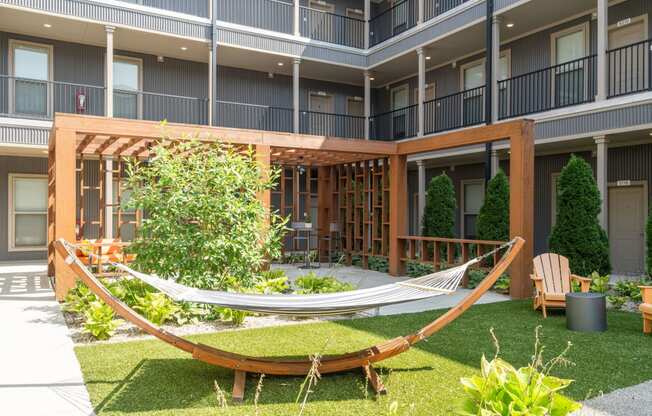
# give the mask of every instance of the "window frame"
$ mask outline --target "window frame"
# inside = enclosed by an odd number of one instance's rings
[[[584,40],[584,55],[581,59],[590,56],[590,22],[587,21],[552,33],[550,35],[551,56],[550,56],[551,68],[561,64],[557,60],[557,40],[561,37],[567,36],[577,32],[582,32]],[[551,84],[551,103],[552,108],[557,108],[556,104],[557,102],[556,91],[557,75],[570,71],[563,71],[559,68],[555,68]],[[588,99],[588,77],[584,73],[583,82],[584,100]],[[583,70],[585,72],[589,69],[587,65],[582,64],[579,69]]]
[[[117,61],[128,62],[132,63],[137,65],[138,69],[138,87],[137,91],[135,91],[137,99],[137,110],[136,119],[143,120],[143,82],[144,78],[143,73],[143,59],[135,57],[120,55],[114,55],[112,65]],[[111,86],[114,94],[116,90],[115,86]],[[115,76],[112,81],[115,82]],[[115,105],[115,97],[114,99],[114,107]],[[106,79],[106,72],[105,74],[105,81]],[[126,91],[124,90],[117,90],[120,91]],[[105,73],[106,71],[106,65],[105,67]]]
[[[48,176],[45,174],[19,173],[8,173],[8,202],[7,211],[8,215],[7,252],[25,252],[46,251],[48,246],[47,242],[48,228],[47,230],[48,220],[48,208],[46,207],[44,212],[16,212],[14,208],[15,179],[44,179],[47,185]],[[15,224],[16,214],[21,215],[45,215],[46,221],[46,227],[45,231],[46,239],[46,244],[43,246],[16,246]],[[46,194],[46,201],[48,197]]]
[[[468,185],[476,185],[480,184],[482,188],[483,202],[484,203],[485,194],[486,190],[485,185],[485,180],[481,178],[475,179],[466,179],[460,181],[460,237],[464,239],[466,234],[465,225],[465,217],[467,214],[465,205],[465,195],[466,197],[465,186]],[[479,215],[479,210],[477,214],[468,213],[468,215]]]
[[[50,117],[53,112],[53,97],[52,84],[54,76],[53,63],[53,56],[54,50],[53,45],[42,43],[22,40],[11,38],[8,41],[8,70],[9,75],[14,80],[9,82],[8,89],[9,96],[8,99],[8,109],[10,114],[15,114],[15,59],[14,55],[17,47],[24,46],[46,50],[48,55],[48,74],[46,94],[46,117]]]
[[[468,62],[460,66],[459,83],[459,93],[466,91],[465,84],[465,70],[472,67],[481,65],[483,68],[483,85],[474,88],[479,88],[486,85],[486,56],[478,59]],[[504,57],[507,61],[507,67],[508,71],[505,79],[510,79],[512,76],[512,69],[511,48],[500,50],[499,55],[499,60]],[[461,114],[464,120],[464,106],[466,98],[472,98],[475,96],[470,96],[466,97],[462,97],[461,102],[460,114]],[[485,101],[483,98],[482,103],[482,111],[485,115]],[[509,106],[510,100],[510,94],[508,90],[506,100]],[[497,81],[501,81],[500,77],[497,77]],[[498,94],[500,94],[500,87],[498,87]],[[496,111],[500,111],[499,107]],[[498,97],[499,101],[500,97]]]

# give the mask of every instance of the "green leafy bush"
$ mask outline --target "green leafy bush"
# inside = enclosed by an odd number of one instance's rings
[[[97,300],[90,303],[88,307],[84,313],[85,317],[85,321],[83,325],[83,332],[91,334],[95,339],[104,340],[109,338],[113,335],[115,330],[120,324],[119,320],[114,319],[115,315],[111,307],[100,301]]]
[[[80,281],[77,281],[76,286],[69,291],[64,300],[64,305],[63,307],[66,311],[80,314],[84,314],[90,307],[93,302],[98,301],[98,299],[85,284]]]
[[[430,274],[434,272],[434,266],[431,264],[423,263],[415,261],[408,261],[406,265],[406,272],[409,277],[415,278],[423,276]]]
[[[153,293],[149,292],[141,297],[137,297],[137,303],[132,307],[136,310],[140,311],[148,320],[157,325],[163,324],[172,318],[174,314],[180,311],[180,307],[164,294],[160,292]]]
[[[246,317],[251,315],[250,312],[229,308],[223,307],[219,307],[215,309],[218,311],[220,319],[225,322],[229,322],[233,325],[238,326],[242,325]]]
[[[331,293],[348,291],[356,289],[352,284],[338,281],[335,277],[330,276],[318,277],[313,271],[307,274],[296,279],[294,283],[297,287],[296,293],[301,294],[308,294]]]
[[[507,177],[502,170],[499,170],[495,176],[488,182],[486,196],[477,219],[477,231],[478,239],[482,240],[509,241],[509,182]]]
[[[471,269],[467,272],[468,280],[468,288],[473,289],[477,287],[486,277],[488,273],[487,271],[480,269]],[[501,292],[505,292],[509,291],[511,279],[508,273],[503,273],[497,280],[493,287],[494,290]]]
[[[180,284],[209,289],[228,289],[229,277],[235,276],[239,286],[243,288],[253,287],[256,275],[267,259],[279,256],[286,221],[266,208],[256,195],[271,189],[280,175],[277,168],[265,169],[258,163],[253,148],[243,153],[230,146],[219,143],[209,144],[193,140],[182,140],[173,153],[165,144],[173,139],[165,138],[162,143],[151,149],[152,157],[147,164],[133,160],[127,167],[127,189],[130,193],[127,208],[143,210],[147,214],[129,251],[136,254],[135,266],[139,269],[165,278],[176,277]]]
[[[641,279],[642,280],[622,280],[616,283],[614,290],[617,296],[625,297],[629,299],[633,302],[639,303],[642,302],[642,294],[639,286],[646,285],[650,285],[649,281]]]
[[[646,269],[648,276],[652,277],[652,208],[648,215],[646,226]]]
[[[606,234],[599,224],[597,217],[601,210],[601,198],[590,165],[582,159],[573,154],[558,178],[557,219],[549,238],[549,245],[552,252],[568,257],[572,273],[585,276],[595,271],[602,275],[609,274],[611,270],[608,241]]]
[[[389,271],[388,259],[384,257],[370,256],[368,260],[368,269],[376,271],[386,273]]]
[[[564,357],[568,348],[557,357],[547,363],[543,364],[542,353],[543,348],[539,347],[538,332],[534,356],[532,362],[528,366],[517,369],[507,362],[497,357],[489,362],[483,354],[481,361],[481,375],[460,379],[467,396],[458,414],[468,416],[512,416],[516,415],[529,416],[564,416],[582,408],[580,404],[565,397],[559,393],[571,384],[572,380],[558,378],[550,375],[551,370],[558,364],[567,362]]]
[[[597,272],[593,272],[592,274],[588,276],[592,281],[590,287],[590,292],[603,293],[607,293],[610,287],[609,285],[610,275],[601,275]]]
[[[609,303],[610,303],[613,308],[617,309],[621,309],[628,300],[627,296],[610,295],[606,297]]]
[[[456,202],[454,186],[452,181],[448,175],[443,173],[433,178],[430,182],[427,189],[426,202],[422,223],[422,235],[426,236],[454,238],[454,233]]]

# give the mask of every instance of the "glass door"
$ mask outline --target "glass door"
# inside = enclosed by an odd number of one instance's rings
[[[463,81],[464,93],[462,98],[463,126],[476,124],[482,122],[484,117],[484,99],[483,90],[479,88],[485,85],[485,65],[483,61],[479,63],[472,64],[463,68]]]
[[[50,95],[50,47],[24,43],[17,43],[12,45],[12,58],[13,92],[12,96],[13,112],[19,114],[40,117],[47,117],[51,114]]]
[[[571,105],[585,101],[586,89],[585,65],[582,59],[586,54],[585,45],[585,33],[583,27],[572,32],[557,36],[554,41],[556,69],[554,75],[554,86],[555,107],[559,107]]]
[[[391,92],[391,101],[393,113],[392,116],[392,135],[394,139],[401,139],[406,137],[407,133],[407,116],[409,101],[409,90],[407,84],[398,88],[394,88]]]
[[[114,110],[114,117],[134,119],[142,118],[141,107],[141,63],[139,60],[122,58],[115,58],[113,65]]]

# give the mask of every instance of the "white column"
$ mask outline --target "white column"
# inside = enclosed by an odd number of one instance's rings
[[[499,92],[498,83],[500,67],[500,26],[502,22],[502,18],[499,16],[493,16],[492,29],[493,33],[492,40],[492,50],[491,48],[493,66],[491,83],[492,93],[491,97],[492,99],[491,106],[492,104],[492,122],[496,122],[498,120],[499,110]]]
[[[491,177],[493,178],[497,173],[499,169],[499,160],[498,153],[497,151],[492,149],[491,154]]]
[[[294,133],[299,133],[300,121],[300,114],[299,110],[300,98],[299,82],[300,74],[300,64],[301,60],[298,58],[293,59],[293,119]]]
[[[364,106],[365,128],[365,139],[368,140],[370,136],[370,128],[371,104],[370,102],[371,98],[371,75],[368,71],[364,71]]]
[[[601,195],[601,211],[598,218],[600,224],[605,231],[608,232],[608,162],[608,139],[604,136],[594,137],[597,149],[596,172],[596,177],[597,185]]]
[[[424,0],[418,0],[418,7],[417,24],[422,24],[424,21]]]
[[[104,193],[105,208],[104,219],[105,217],[104,230],[104,238],[113,238],[113,208],[111,205],[113,202],[113,161],[111,157],[107,157],[105,163],[105,184],[104,188],[105,194]]]
[[[423,160],[417,160],[418,172],[418,227],[416,231],[416,235],[421,235],[422,225],[422,219],[425,211],[426,199],[426,171],[425,164]]]
[[[106,93],[105,97],[106,115],[108,117],[113,117],[113,35],[116,28],[112,26],[105,26],[106,36],[106,67],[105,71],[106,75]]]
[[[425,54],[422,47],[417,49],[418,65],[418,129],[417,133],[419,137],[424,135],[425,118],[424,110],[425,94]]]
[[[213,55],[213,50],[212,46],[209,47],[208,74],[208,89],[209,93],[208,108],[208,125],[213,125],[214,121],[213,114],[215,101],[214,90],[214,77],[215,69],[214,65],[215,63]]]
[[[365,22],[364,27],[365,32],[364,37],[364,45],[365,49],[368,49],[370,44],[370,39],[369,41],[370,33],[370,27],[369,23],[370,17],[370,0],[365,0],[364,3],[364,18]]]
[[[608,86],[607,71],[607,54],[606,52],[608,48],[608,0],[598,0],[597,3],[597,91],[596,100],[602,100],[606,99]]]
[[[299,36],[301,35],[300,30],[300,0],[294,0],[294,17],[293,21],[294,29],[294,34],[295,36]]]

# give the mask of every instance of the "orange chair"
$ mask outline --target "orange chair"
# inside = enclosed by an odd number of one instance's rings
[[[643,332],[646,334],[652,334],[652,286],[640,286],[642,294],[642,303],[639,307],[643,317]]]
[[[533,305],[535,310],[541,308],[544,318],[547,318],[547,308],[566,308],[565,295],[572,291],[571,280],[579,282],[581,287],[581,292],[588,292],[591,284],[591,279],[571,274],[569,266],[569,262],[567,258],[553,253],[545,253],[538,256],[533,259],[534,267],[534,271],[531,277],[534,283],[536,292]]]

